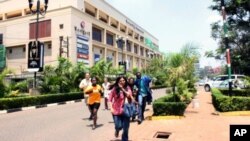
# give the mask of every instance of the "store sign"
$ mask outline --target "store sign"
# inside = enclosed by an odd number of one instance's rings
[[[39,41],[31,41],[30,43],[29,41],[28,48],[28,70],[29,72],[33,72],[42,71],[43,70],[44,60],[44,44]]]
[[[142,33],[144,33],[144,31],[138,26],[134,24],[130,21],[127,19],[126,18],[126,23],[132,27],[136,30]]]
[[[85,30],[86,24],[83,20],[80,24],[80,28],[79,29],[76,25],[75,28],[76,34],[85,35],[86,36],[90,36],[90,32],[88,32]]]
[[[89,65],[89,37],[84,35],[77,35],[77,53],[76,51],[77,55],[77,62],[81,62],[85,64],[85,65]]]
[[[98,54],[94,54],[94,59],[95,65],[100,59],[100,55]]]

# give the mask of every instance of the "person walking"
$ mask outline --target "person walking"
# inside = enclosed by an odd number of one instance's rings
[[[134,82],[134,78],[132,77],[131,76],[128,80],[128,85],[130,88],[132,92],[132,95],[136,102],[130,102],[132,101],[128,102],[131,104],[133,113],[132,117],[132,121],[134,121],[136,117],[136,116],[138,113],[138,108],[137,104],[138,106],[138,101],[137,97],[138,89]]]
[[[79,88],[83,90],[85,103],[88,107],[90,113],[89,120],[93,119],[92,118],[91,112],[90,108],[88,104],[88,95],[85,94],[84,91],[87,87],[92,85],[91,82],[90,73],[86,72],[88,73],[85,73],[85,78],[80,82],[79,87]]]
[[[92,77],[91,81],[92,85],[87,87],[84,92],[89,95],[88,102],[89,108],[90,106],[91,113],[93,120],[93,124],[92,129],[94,130],[96,128],[97,122],[97,113],[100,106],[101,100],[101,96],[102,90],[101,86],[97,84],[97,79],[96,77]]]
[[[109,96],[109,101],[111,105],[111,111],[115,125],[115,137],[117,137],[119,136],[119,132],[122,128],[123,130],[122,137],[122,141],[128,141],[128,137],[130,122],[130,117],[126,116],[124,112],[125,112],[125,103],[126,99],[130,99],[134,100],[132,96],[132,94],[131,90],[128,85],[128,83],[126,77],[122,76],[119,76],[116,80],[115,84],[113,85]]]
[[[104,97],[105,109],[108,110],[109,110],[108,105],[109,92],[111,92],[109,90],[110,84],[107,77],[104,78],[104,84],[103,82],[102,86],[104,93]]]
[[[136,75],[136,79],[135,84],[138,88],[138,105],[139,103],[138,108],[138,124],[142,124],[141,123],[144,119],[144,113],[146,106],[146,104],[147,100],[152,101],[152,95],[149,85],[151,81],[151,78],[145,75],[142,77],[140,72],[137,72]]]

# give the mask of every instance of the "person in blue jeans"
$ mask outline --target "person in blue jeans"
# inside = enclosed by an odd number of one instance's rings
[[[128,141],[128,137],[130,121],[130,117],[126,116],[125,116],[124,112],[125,110],[125,106],[129,106],[125,104],[126,100],[126,99],[130,99],[133,101],[134,101],[131,90],[128,85],[128,83],[126,77],[122,76],[117,78],[115,84],[111,87],[111,91],[109,95],[109,101],[111,105],[111,111],[115,125],[115,137],[118,137],[119,135],[119,131],[123,129],[122,137],[122,141]]]
[[[143,76],[142,77],[140,72],[137,72],[136,74],[136,78],[135,85],[137,86],[138,90],[138,95],[137,97],[139,106],[138,104],[138,124],[142,124],[141,123],[144,119],[144,113],[146,105],[147,100],[148,101],[152,101],[152,94],[149,86],[151,81],[151,78],[145,75]]]
[[[128,78],[128,85],[130,88],[131,89],[133,98],[137,100],[135,102],[129,101],[130,105],[131,105],[132,113],[133,113],[132,116],[132,121],[134,121],[136,117],[137,114],[138,116],[138,106],[137,97],[138,89],[136,85],[135,84],[134,79],[135,78],[132,77]]]

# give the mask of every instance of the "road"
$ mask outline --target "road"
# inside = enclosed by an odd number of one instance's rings
[[[36,109],[5,114],[0,115],[0,140],[3,141],[67,141],[106,141],[115,140],[114,135],[114,125],[110,111],[104,109],[104,104],[102,103],[98,113],[98,129],[92,130],[91,126],[93,122],[88,120],[89,112],[84,102],[79,102],[75,103],[69,104]],[[154,90],[153,95],[154,99],[160,97],[165,94],[165,88],[160,90]],[[137,126],[137,123],[131,123],[131,126]]]

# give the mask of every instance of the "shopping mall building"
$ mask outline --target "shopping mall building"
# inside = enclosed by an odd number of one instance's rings
[[[46,12],[45,16],[40,16],[38,27],[39,31],[36,35],[36,14],[32,14],[29,8],[29,4],[27,0],[2,0],[0,3],[0,42],[2,50],[5,48],[6,52],[5,66],[14,70],[17,74],[21,74],[27,72],[28,45],[30,41],[34,41],[38,35],[38,40],[44,43],[44,65],[52,65],[57,63],[58,56],[68,57],[73,63],[81,62],[89,66],[92,66],[101,59],[105,59],[113,62],[114,67],[118,66],[119,61],[126,60],[128,72],[129,71],[136,67],[140,69],[146,66],[150,59],[155,58],[153,57],[161,58],[162,56],[159,50],[158,39],[109,4],[104,0],[49,0],[47,12]],[[116,41],[122,37],[124,41],[124,46],[120,47]],[[40,0],[41,4],[41,10],[44,10],[44,0]],[[36,0],[34,0],[34,8],[36,8]],[[2,59],[5,55],[1,55]]]

